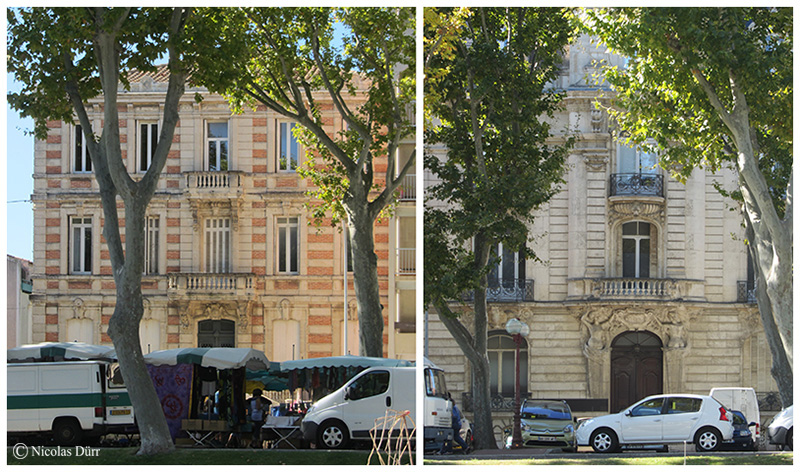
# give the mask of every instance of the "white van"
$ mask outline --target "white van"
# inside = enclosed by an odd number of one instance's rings
[[[127,390],[118,371],[118,365],[100,361],[72,361],[68,362],[7,363],[7,429],[9,436],[38,435],[52,435],[57,444],[69,446],[79,444],[84,437],[97,437],[107,433],[135,431],[133,410]]]
[[[301,430],[306,440],[315,444],[320,449],[340,449],[346,447],[352,440],[370,440],[369,432],[375,425],[375,420],[384,417],[388,410],[409,411],[411,420],[415,419],[415,367],[372,367],[361,372],[336,391],[317,401],[308,411],[301,424]]]
[[[755,421],[756,425],[750,429],[755,443],[758,446],[761,433],[761,424],[760,413],[756,393],[753,388],[735,387],[727,388],[712,388],[709,394],[711,396],[721,403],[730,410],[737,410],[743,413],[748,423]]]
[[[424,418],[423,422],[424,434],[424,447],[426,451],[437,451],[441,449],[445,441],[453,439],[452,418],[452,405],[448,398],[448,392],[445,380],[444,371],[431,362],[426,357],[424,367],[425,392],[424,403]]]

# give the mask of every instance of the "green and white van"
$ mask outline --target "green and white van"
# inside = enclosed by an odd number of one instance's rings
[[[9,436],[38,435],[52,435],[57,445],[78,445],[84,437],[98,437],[108,433],[134,432],[136,428],[133,410],[128,392],[119,373],[118,364],[104,361],[71,361],[67,362],[7,363],[7,430]]]

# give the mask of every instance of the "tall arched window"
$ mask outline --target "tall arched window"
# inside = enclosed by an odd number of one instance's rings
[[[622,224],[622,276],[633,278],[650,278],[651,231],[651,224],[639,221],[634,221]]]
[[[498,330],[489,333],[487,348],[490,366],[490,389],[492,395],[499,394],[505,396],[513,396],[515,388],[515,359],[516,345],[511,335],[504,331]],[[528,390],[528,348],[527,341],[523,338],[520,348],[520,381],[521,393],[525,394]]]

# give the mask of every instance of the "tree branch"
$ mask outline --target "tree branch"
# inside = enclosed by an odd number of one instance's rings
[[[179,117],[179,102],[185,91],[185,84],[187,72],[180,56],[177,46],[188,18],[191,13],[191,9],[186,10],[179,8],[174,8],[172,15],[168,43],[170,76],[164,106],[163,124],[152,162],[145,175],[140,182],[142,196],[148,203],[156,189],[159,177],[166,163],[172,139]]]

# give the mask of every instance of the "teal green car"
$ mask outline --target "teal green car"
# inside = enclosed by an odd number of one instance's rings
[[[565,451],[576,452],[575,431],[575,420],[566,401],[560,400],[549,400],[529,399],[524,401],[521,407],[521,433],[524,446],[545,446],[560,447]],[[506,447],[510,447],[512,439],[510,435],[506,440]]]

